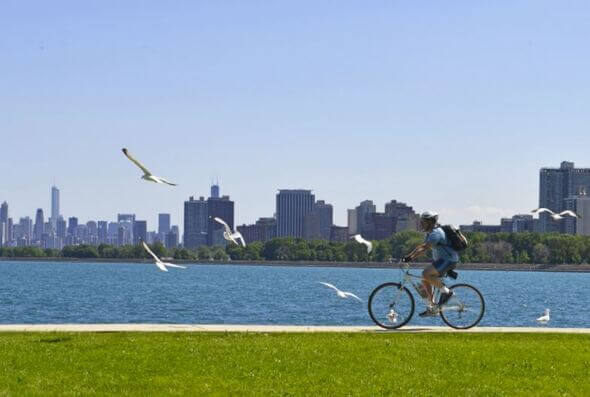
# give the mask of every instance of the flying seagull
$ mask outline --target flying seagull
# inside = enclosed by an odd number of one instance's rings
[[[241,245],[246,248],[246,243],[241,233],[238,231],[233,232],[229,226],[225,221],[220,218],[214,216],[214,220],[224,226],[224,229],[223,236],[226,240],[231,241],[237,245]]]
[[[352,238],[356,241],[361,244],[364,244],[367,248],[367,253],[370,254],[372,250],[373,246],[372,242],[369,241],[364,239],[360,234],[357,234],[351,237]]]
[[[152,182],[163,184],[167,184],[172,186],[176,186],[176,184],[170,182],[163,178],[153,175],[148,169],[132,156],[126,148],[123,148],[122,151],[128,159],[141,169],[144,173],[141,178],[146,180]]]
[[[535,320],[538,322],[544,324],[548,323],[550,320],[550,309],[546,308],[543,316],[540,317]]]
[[[331,284],[323,282],[319,282],[319,283],[324,285],[335,290],[338,296],[345,299],[349,297],[352,297],[362,302],[362,300],[356,295],[350,292],[347,292],[339,290],[338,288]]]
[[[552,219],[557,221],[562,219],[566,216],[574,217],[575,218],[582,219],[579,215],[574,212],[570,210],[566,210],[559,213],[556,213],[546,208],[539,208],[532,211],[533,214],[549,213]]]
[[[164,271],[168,271],[167,266],[169,267],[173,267],[186,269],[186,267],[169,263],[163,262],[153,253],[147,244],[143,241],[142,242],[143,246],[148,253],[154,258],[156,266],[161,270]]]

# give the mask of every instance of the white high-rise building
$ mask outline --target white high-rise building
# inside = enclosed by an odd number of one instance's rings
[[[59,211],[60,207],[59,200],[59,189],[57,189],[54,185],[51,190],[51,216],[50,221],[53,231],[56,231],[56,224],[58,219],[60,215]]]

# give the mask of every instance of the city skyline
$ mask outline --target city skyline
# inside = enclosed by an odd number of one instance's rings
[[[379,204],[394,198],[411,203],[418,210],[435,209],[450,223],[491,222],[500,217],[530,210],[530,203],[536,203],[538,167],[567,159],[587,167],[590,78],[586,68],[589,57],[583,50],[590,28],[584,18],[590,5],[574,1],[557,7],[548,1],[526,1],[510,4],[460,2],[422,7],[408,2],[366,7],[305,2],[295,5],[225,4],[118,4],[116,14],[108,4],[95,4],[90,12],[86,7],[59,0],[32,8],[14,1],[3,8],[0,41],[5,55],[0,74],[12,77],[1,81],[0,141],[3,148],[0,165],[5,171],[0,196],[11,203],[15,213],[32,215],[39,206],[50,216],[44,187],[54,179],[61,190],[61,211],[104,219],[114,213],[132,211],[153,224],[157,212],[170,212],[176,220],[183,214],[182,201],[209,191],[208,181],[215,175],[236,202],[236,223],[250,223],[272,207],[276,188],[309,189],[333,205],[336,224],[346,223],[346,209],[368,198]],[[119,151],[126,146],[151,169],[180,183],[174,190],[147,184],[138,179],[138,171]],[[569,143],[556,149],[558,139]]]

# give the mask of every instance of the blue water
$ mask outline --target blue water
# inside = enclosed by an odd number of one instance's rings
[[[172,269],[166,273],[149,264],[124,264],[16,262],[0,262],[0,323],[217,323],[250,324],[339,325],[371,325],[366,303],[371,290],[385,281],[397,281],[400,277],[399,270],[336,268],[240,266],[231,265],[188,265],[188,269]],[[497,271],[460,271],[458,282],[471,283],[479,288],[486,300],[486,313],[480,325],[493,326],[537,326],[535,320],[547,308],[551,309],[551,327],[590,327],[590,273],[509,272]],[[339,299],[330,289],[320,285],[319,281],[329,282],[344,290],[357,293],[365,302]],[[439,317],[422,319],[416,316],[409,323],[416,325],[443,325]],[[423,309],[422,303],[417,303],[417,312]]]

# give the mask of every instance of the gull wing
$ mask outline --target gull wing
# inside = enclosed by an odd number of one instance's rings
[[[570,210],[566,210],[559,213],[560,216],[564,216],[565,215],[577,218],[581,218],[579,215],[574,212]]]
[[[145,250],[154,258],[156,262],[161,262],[161,261],[153,252],[149,247],[143,240],[142,243],[142,244]]]
[[[329,283],[323,282],[319,282],[319,283],[324,285],[335,290],[335,291],[340,292],[340,290],[336,287],[333,285]]]
[[[165,262],[161,262],[164,266],[178,268],[186,269],[186,266],[183,266],[170,263]]]
[[[219,223],[223,225],[225,229],[225,230],[230,237],[233,233],[231,229],[227,223],[225,221],[220,218],[216,217],[214,217],[214,220]]]
[[[544,212],[548,213],[552,215],[554,215],[556,214],[552,211],[546,208],[540,208],[533,210],[532,213],[539,214],[544,213]]]
[[[173,186],[177,186],[177,184],[170,182],[163,178],[159,177],[156,178],[162,183],[167,184]]]
[[[129,151],[125,148],[123,148],[122,151],[128,159],[134,163],[137,166],[147,175],[152,175],[152,173],[129,153]]]
[[[234,239],[239,239],[240,242],[243,247],[246,247],[246,243],[244,238],[240,232],[236,231],[233,235]]]
[[[352,297],[362,302],[362,300],[356,295],[350,292],[344,292],[344,296],[345,295],[349,297]]]
[[[168,270],[164,264],[160,261],[159,260],[155,262],[155,265],[162,271],[163,271],[167,272]]]
[[[372,246],[373,248],[372,242],[366,240],[359,234],[357,234],[352,237],[352,238],[359,243],[364,245],[367,247],[367,251],[369,254],[372,250]]]

